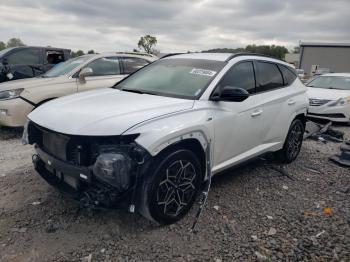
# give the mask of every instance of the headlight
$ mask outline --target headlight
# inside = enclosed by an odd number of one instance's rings
[[[329,104],[328,106],[332,107],[333,106],[343,106],[350,103],[350,95],[349,97],[341,98]]]
[[[127,189],[130,183],[130,173],[132,166],[131,159],[127,156],[121,153],[108,153],[99,155],[93,167],[93,171],[96,177],[101,180],[117,188],[120,192]]]
[[[23,88],[19,88],[19,89],[10,90],[2,91],[0,93],[0,101],[3,100],[7,100],[11,99],[18,98],[23,91],[24,90]]]

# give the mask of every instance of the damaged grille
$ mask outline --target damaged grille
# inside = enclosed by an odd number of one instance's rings
[[[129,150],[129,146],[135,139],[139,135],[119,136],[106,136],[100,137],[88,136],[68,135],[55,132],[42,127],[30,122],[28,129],[29,144],[36,144],[44,151],[52,156],[57,158],[63,161],[67,161],[71,164],[79,166],[90,166],[94,164],[102,147],[104,151],[109,151],[108,147],[112,148],[109,150],[114,150],[116,145],[122,149],[124,144],[126,147],[125,151]]]
[[[321,106],[331,101],[332,100],[320,99],[309,99],[309,105],[312,106]]]

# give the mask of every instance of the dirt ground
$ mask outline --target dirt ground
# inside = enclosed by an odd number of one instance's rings
[[[199,232],[195,234],[189,232],[197,206],[180,222],[171,226],[161,227],[147,221],[140,216],[121,211],[109,210],[98,211],[79,209],[78,204],[62,196],[39,177],[32,168],[31,157],[33,151],[31,146],[22,146],[20,142],[21,130],[0,129],[0,261],[216,261],[343,261],[350,261],[350,174],[349,169],[338,166],[328,161],[329,156],[339,151],[340,144],[330,142],[326,143],[310,140],[305,141],[299,158],[293,163],[283,167],[290,176],[286,176],[275,170],[281,167],[276,163],[270,161],[258,160],[238,169],[231,170],[215,178],[208,202],[199,225]],[[350,140],[350,127],[336,127],[346,133],[346,138]],[[329,206],[328,215],[324,212]]]

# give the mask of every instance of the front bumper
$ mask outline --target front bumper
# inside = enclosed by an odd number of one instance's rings
[[[111,186],[98,180],[93,173],[93,167],[77,166],[58,159],[44,151],[36,145],[35,146],[36,153],[33,157],[33,162],[35,169],[41,177],[51,185],[56,188],[61,192],[68,195],[79,202],[82,206],[96,208],[100,207],[109,208],[120,208],[127,209],[135,202],[134,195],[137,185],[135,184],[123,192],[118,192]]]
[[[307,116],[309,117],[328,120],[335,122],[349,122],[350,120],[350,107],[349,105],[343,106],[337,106],[331,107],[327,105],[323,105],[321,106],[309,106],[309,108]]]
[[[22,99],[20,98],[17,98],[13,99],[1,101],[0,102],[0,126],[17,127],[21,127],[25,125],[27,115],[34,109],[34,106],[28,103]]]

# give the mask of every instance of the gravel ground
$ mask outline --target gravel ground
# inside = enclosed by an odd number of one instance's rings
[[[147,221],[140,216],[113,210],[95,211],[80,209],[76,203],[62,196],[44,182],[34,171],[31,164],[32,147],[20,145],[20,130],[0,130],[0,261],[199,261],[243,261],[350,261],[350,169],[339,167],[327,160],[330,155],[338,152],[340,144],[330,142],[326,144],[310,140],[305,141],[299,158],[293,163],[283,167],[290,176],[286,176],[275,170],[281,167],[272,161],[259,160],[237,169],[229,171],[214,179],[207,205],[199,224],[199,232],[193,235],[189,231],[197,207],[192,209],[191,213],[178,223],[170,226],[160,227]],[[340,127],[336,128],[346,132],[346,138],[350,139],[350,127]],[[324,208],[331,208],[330,213],[326,214]]]

